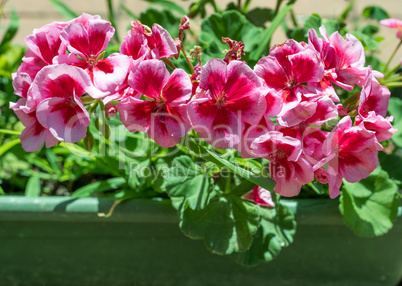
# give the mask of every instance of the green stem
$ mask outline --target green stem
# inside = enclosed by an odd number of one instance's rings
[[[108,11],[109,15],[109,20],[113,27],[115,27],[115,33],[113,38],[117,44],[120,43],[117,27],[116,18],[114,12],[113,6],[112,4],[112,0],[106,0],[107,2]]]
[[[182,52],[185,58],[190,69],[193,75],[194,71],[195,73],[193,65],[188,57],[186,52],[182,43],[181,42],[180,49]]]
[[[387,87],[402,87],[402,82],[392,82],[384,85]]]
[[[398,63],[394,68],[389,71],[384,75],[384,79],[388,78],[389,77],[397,70],[401,67],[401,64]]]
[[[247,14],[249,5],[250,5],[251,1],[252,0],[246,0],[246,1],[242,9],[242,13],[245,14]]]
[[[166,64],[173,70],[177,69],[176,68],[174,64],[167,58],[162,58],[161,60]]]
[[[277,0],[274,14],[274,17],[278,14],[280,7],[283,1],[284,0]]]
[[[292,22],[295,28],[299,27],[298,26],[297,22],[293,9],[291,9],[290,12]]]
[[[345,21],[348,15],[352,9],[354,5],[355,1],[356,0],[350,0],[348,5],[342,13],[337,20],[339,23],[340,21],[340,23]]]
[[[386,71],[393,58],[398,50],[402,44],[402,37],[397,46],[391,55],[389,59],[384,68],[384,71]]]
[[[214,9],[214,12],[217,13],[222,14],[222,10],[218,7],[214,0],[210,0],[210,2]]]
[[[15,135],[19,135],[22,133],[19,131],[10,130],[4,129],[0,129],[0,133],[4,134]]]

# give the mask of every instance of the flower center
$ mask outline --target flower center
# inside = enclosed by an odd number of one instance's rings
[[[97,56],[92,54],[91,54],[87,61],[88,65],[92,68],[93,67],[97,64]]]
[[[224,93],[221,94],[221,96],[220,94],[216,100],[216,104],[218,107],[222,107],[226,105],[226,103],[227,95]]]

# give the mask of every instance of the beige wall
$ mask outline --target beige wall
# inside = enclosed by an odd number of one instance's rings
[[[14,8],[20,16],[21,25],[18,33],[15,39],[15,43],[23,44],[23,39],[32,32],[33,28],[38,28],[53,21],[60,21],[64,20],[50,3],[50,0],[9,0],[5,6],[6,17],[9,11]],[[347,6],[348,2],[344,0],[298,0],[295,5],[294,9],[298,19],[301,20],[312,13],[319,13],[322,17],[329,18],[336,18],[343,10]],[[363,8],[369,5],[377,5],[380,3],[384,9],[388,11],[392,17],[402,19],[402,0],[356,0],[356,4],[354,9],[351,13],[353,20],[358,19]],[[125,35],[125,30],[130,20],[123,11],[119,8],[119,4],[123,4],[130,8],[134,13],[138,14],[149,6],[147,2],[138,0],[114,0],[116,11],[119,16],[119,20],[118,29],[121,35]],[[106,19],[106,1],[102,0],[64,0],[72,9],[78,12],[84,12],[92,14],[99,14]],[[383,27],[380,33],[387,37],[381,44],[381,58],[386,60],[395,47],[397,42],[394,36],[395,31],[391,29]],[[253,0],[250,7],[274,7],[276,2],[272,0]],[[282,31],[277,31],[274,36],[273,43],[281,43],[285,38]],[[181,0],[174,0],[185,8],[188,8],[192,0],[183,1]],[[231,1],[236,2],[235,0],[218,0],[219,6],[224,7]],[[397,55],[393,62],[394,64],[398,63],[402,56],[402,49]],[[3,31],[7,19],[2,19],[2,27]]]

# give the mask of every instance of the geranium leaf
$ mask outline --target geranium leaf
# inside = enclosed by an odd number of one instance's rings
[[[187,206],[193,210],[203,209],[208,203],[213,194],[213,179],[206,174],[208,173],[202,173],[201,167],[194,163],[190,157],[184,155],[175,158],[169,171],[163,176],[165,189],[171,199],[173,207],[179,210],[184,206]]]
[[[398,187],[389,177],[387,173],[378,167],[369,177],[354,184],[344,181],[343,189],[341,193],[340,204],[340,210],[344,217],[345,223],[359,236],[369,237],[383,235],[391,229],[397,214],[399,203],[397,196]]]
[[[261,34],[263,29],[254,25],[243,15],[236,11],[230,10],[231,11],[226,11],[221,14],[216,13],[203,20],[201,27],[201,31],[199,35],[199,40],[203,49],[203,57],[206,61],[212,58],[219,58],[223,59],[226,54],[222,51],[229,49],[229,47],[226,43],[222,42],[222,37],[227,37],[233,40],[240,41],[245,44],[244,49],[246,55],[241,58],[246,61],[253,56],[251,55],[261,42]]]
[[[235,196],[225,195],[226,196],[216,197],[202,210],[193,210],[189,208],[183,209],[180,216],[180,227],[184,234],[194,239],[204,239],[205,245],[211,252],[223,255],[245,251],[250,248],[253,240],[253,236],[258,229],[260,217],[258,206],[250,202],[245,201]]]
[[[276,184],[272,179],[263,177],[256,174],[250,171],[232,163],[222,158],[218,155],[213,152],[208,150],[197,144],[193,142],[190,142],[189,146],[192,151],[196,154],[201,154],[202,159],[213,163],[219,166],[219,167],[223,167],[227,168],[234,173],[255,184],[258,185],[267,190],[272,191]]]
[[[293,213],[286,206],[281,205],[277,208],[270,208],[260,207],[260,216],[261,214],[260,227],[254,236],[252,245],[247,251],[240,253],[235,253],[231,255],[237,262],[249,266],[258,264],[260,262],[273,260],[278,255],[282,248],[289,246],[293,241],[293,237],[296,232],[296,222]]]

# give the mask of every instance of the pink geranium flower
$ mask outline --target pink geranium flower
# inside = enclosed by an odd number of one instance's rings
[[[117,108],[120,114],[120,119],[129,131],[134,132],[140,131],[144,132],[148,132],[148,137],[154,139],[156,143],[163,147],[167,148],[177,145],[182,137],[186,135],[190,128],[189,121],[187,117],[187,107],[186,102],[191,98],[191,82],[187,73],[181,69],[177,69],[170,75],[164,63],[158,60],[147,60],[140,63],[135,70],[130,73],[128,81],[130,86],[144,96],[144,100],[140,98],[129,97],[119,102]]]
[[[228,64],[219,59],[212,59],[203,67],[200,76],[200,82],[196,94],[189,103],[189,115],[193,128],[198,132],[199,136],[215,147],[221,149],[229,148],[239,143],[246,124],[257,125],[266,111],[266,100],[264,97],[264,93],[261,89],[261,82],[254,72],[245,63],[238,61],[232,61]]]
[[[262,206],[269,207],[275,207],[275,203],[273,202],[271,193],[267,190],[259,186],[255,186],[251,191],[242,196],[243,199],[250,201]]]
[[[302,154],[302,148],[300,140],[288,136],[284,136],[280,131],[271,131],[257,138],[251,145],[252,151],[256,156],[266,158],[270,161],[269,164],[270,173],[273,180],[277,183],[274,189],[275,192],[283,196],[289,197],[298,195],[302,185],[309,183],[314,179],[312,166]]]
[[[390,92],[388,88],[379,84],[377,80],[372,76],[371,67],[369,67],[367,75],[360,96],[359,101],[358,111],[359,115],[363,117],[367,117],[370,112],[373,111],[378,115],[384,116],[386,115],[390,97]]]
[[[21,144],[24,150],[28,152],[32,152],[38,150],[46,143],[46,148],[49,148],[55,145],[59,142],[51,133],[48,129],[42,126],[39,122],[36,117],[36,111],[34,110],[28,113],[24,112],[24,108],[26,104],[26,98],[21,98],[15,103],[10,102],[10,108],[14,111],[18,118],[25,127],[20,136]]]
[[[36,116],[38,121],[44,128],[48,129],[57,140],[72,143],[78,142],[86,136],[86,129],[89,125],[90,121],[89,115],[80,98],[84,94],[97,95],[98,89],[94,88],[88,75],[82,70],[76,67],[63,64],[61,65],[44,67],[36,77],[29,92],[28,99],[30,107],[36,110]]]
[[[402,21],[397,19],[390,18],[388,19],[384,19],[380,21],[380,24],[390,28],[393,28],[398,30],[397,32],[397,36],[400,40],[402,32]]]
[[[382,148],[377,141],[374,133],[365,129],[363,125],[356,126],[352,126],[352,121],[350,117],[346,115],[338,124],[328,136],[323,145],[323,152],[326,157],[314,166],[314,170],[317,170],[327,163],[327,172],[329,176],[329,193],[331,198],[337,197],[340,193],[339,189],[342,183],[342,178],[351,183],[357,182],[369,176],[370,173],[374,171],[378,164],[378,159],[377,152]]]
[[[138,20],[131,23],[131,30],[129,30],[121,46],[120,51],[123,54],[130,56],[135,60],[140,60],[154,58],[154,59],[169,58],[177,54],[178,52],[175,42],[167,31],[158,24],[153,24],[152,30],[148,27],[144,25]]]
[[[262,79],[268,87],[277,91],[282,98],[283,108],[279,116],[281,116],[289,110],[297,106],[301,100],[301,96],[300,89],[304,88],[301,84],[309,82],[318,82],[322,79],[324,67],[319,54],[313,49],[308,46],[304,46],[293,40],[288,40],[283,44],[272,47],[270,51],[270,55],[259,60],[254,69],[257,75]]]
[[[330,37],[327,33],[324,26],[321,26],[319,30],[323,38],[319,38],[315,30],[311,28],[308,33],[309,43],[315,50],[319,52],[325,65],[324,77],[323,78],[319,85],[325,92],[329,94],[334,101],[340,101],[334,90],[331,83],[333,83],[347,90],[352,90],[355,84],[361,84],[366,75],[366,69],[364,68],[365,60],[364,48],[359,40],[351,34],[347,34],[345,40],[338,32],[334,32]],[[311,84],[315,87],[318,85]]]
[[[398,130],[392,127],[391,123],[393,120],[393,116],[385,117],[380,115],[376,115],[374,111],[370,111],[365,117],[357,116],[356,119],[356,125],[362,125],[366,129],[375,133],[376,138],[378,142],[381,142],[390,139],[394,133],[396,133]]]
[[[106,48],[115,31],[109,22],[103,20],[98,16],[92,16],[84,13],[79,17],[66,26],[61,32],[60,36],[62,41],[67,47],[71,54],[58,56],[55,61],[59,64],[64,63],[77,66],[85,70],[88,74],[97,88],[105,92],[114,92],[126,79],[132,64],[130,59],[126,55],[114,54],[104,59],[102,53]],[[108,94],[104,94],[103,97]]]

